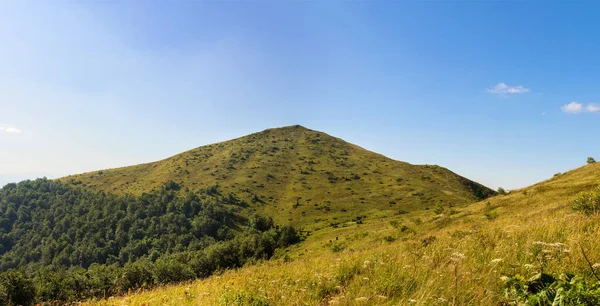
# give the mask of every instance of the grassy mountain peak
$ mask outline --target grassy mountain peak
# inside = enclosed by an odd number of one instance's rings
[[[249,204],[249,209],[256,210],[271,216],[278,222],[288,222],[297,225],[325,225],[348,222],[364,216],[378,216],[419,209],[433,208],[437,205],[448,206],[468,204],[493,194],[492,190],[441,167],[428,165],[416,165],[394,160],[321,132],[296,125],[266,130],[231,140],[199,147],[159,161],[122,168],[104,170],[66,177],[60,180],[108,192],[140,194],[161,186],[169,180],[191,190],[215,188],[221,193],[228,194]]]

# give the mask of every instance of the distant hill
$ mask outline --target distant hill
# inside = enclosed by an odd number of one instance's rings
[[[296,125],[266,130],[236,139],[200,147],[160,161],[121,168],[92,172],[61,178],[60,181],[108,192],[141,194],[161,186],[170,180],[194,191],[211,188],[225,195],[230,194],[248,203],[251,209],[271,216],[278,222],[304,226],[335,223],[367,216],[396,213],[439,206],[454,206],[472,203],[494,194],[490,189],[439,166],[415,165],[394,160],[331,136]]]

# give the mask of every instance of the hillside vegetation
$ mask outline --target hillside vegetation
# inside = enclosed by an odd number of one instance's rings
[[[250,204],[246,214],[255,211],[270,216],[280,224],[290,223],[311,230],[327,227],[332,223],[342,223],[365,217],[392,215],[402,211],[432,208],[439,205],[447,207],[465,205],[495,194],[492,190],[438,166],[419,166],[393,160],[331,136],[299,126],[291,126],[282,128],[270,129],[233,140],[197,148],[160,161],[128,167],[98,171],[62,178],[61,181],[111,193],[130,193],[139,195],[161,186],[168,181],[173,181],[195,192],[199,190],[217,186],[223,194],[231,194]]]
[[[600,275],[600,246],[597,242],[600,235],[600,218],[598,214],[575,210],[581,208],[581,199],[594,199],[593,207],[600,207],[600,195],[580,196],[594,191],[600,182],[600,164],[590,164],[527,188],[496,196],[464,208],[444,208],[422,211],[346,224],[342,227],[321,229],[290,250],[293,255],[227,272],[206,279],[174,286],[168,286],[147,292],[133,293],[128,296],[88,303],[92,305],[522,305],[598,305],[600,301],[600,285],[594,274]]]
[[[287,226],[276,226],[270,218],[253,215],[248,218],[239,215],[238,211],[245,203],[212,189],[196,194],[181,189],[176,183],[170,182],[159,189],[139,196],[107,194],[44,179],[5,185],[0,191],[0,305],[30,305],[33,301],[66,303],[89,298],[110,296],[137,289],[209,276],[215,271],[239,267],[250,262],[270,258],[277,249],[298,242],[300,238],[294,228]]]

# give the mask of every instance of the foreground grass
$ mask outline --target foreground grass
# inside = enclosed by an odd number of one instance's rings
[[[154,290],[101,301],[89,301],[89,305],[496,305],[504,302],[502,277],[518,274],[528,277],[542,271],[557,274],[567,271],[590,277],[591,271],[580,250],[582,246],[594,264],[600,261],[600,245],[595,243],[600,236],[600,221],[598,217],[587,217],[570,209],[572,201],[581,191],[589,191],[600,182],[600,165],[589,165],[528,188],[472,205],[463,209],[446,210],[442,212],[425,211],[366,220],[365,224],[349,224],[341,228],[327,228],[316,232],[302,244],[280,255],[280,259],[249,266],[191,283],[159,288]]]

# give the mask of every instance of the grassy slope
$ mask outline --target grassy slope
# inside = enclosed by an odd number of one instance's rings
[[[541,264],[529,253],[535,241],[565,243],[558,250],[551,250],[552,259],[544,261],[545,271],[553,273],[567,271],[589,275],[589,270],[579,250],[579,242],[585,247],[593,262],[600,262],[600,244],[595,243],[600,236],[600,217],[586,217],[571,210],[571,201],[581,192],[589,191],[600,183],[600,164],[585,166],[549,180],[504,196],[497,196],[465,208],[436,214],[432,211],[417,211],[404,215],[369,220],[364,224],[348,224],[344,227],[322,229],[297,246],[280,255],[280,259],[249,266],[188,284],[170,286],[119,298],[89,303],[103,305],[266,305],[323,305],[445,305],[454,303],[460,305],[494,305],[502,301],[500,276],[515,273],[529,276],[537,272]],[[414,234],[392,225],[394,220],[416,230]],[[332,244],[345,245],[344,251],[332,252]],[[423,242],[430,236],[437,237],[428,245]],[[455,253],[463,254],[464,258],[459,258]],[[424,223],[413,222],[418,218]]]
[[[233,193],[250,204],[255,193],[263,203],[252,203],[252,208],[270,215],[279,223],[290,223],[313,230],[333,223],[349,221],[360,215],[371,217],[395,214],[400,210],[422,209],[440,204],[462,205],[474,202],[482,193],[489,194],[490,190],[438,166],[418,166],[393,160],[320,132],[307,129],[300,126],[292,126],[268,130],[225,142],[200,147],[157,162],[66,177],[63,181],[81,181],[85,186],[110,192],[129,192],[139,194],[157,187],[166,181],[173,180],[193,190],[218,185],[222,194]]]

